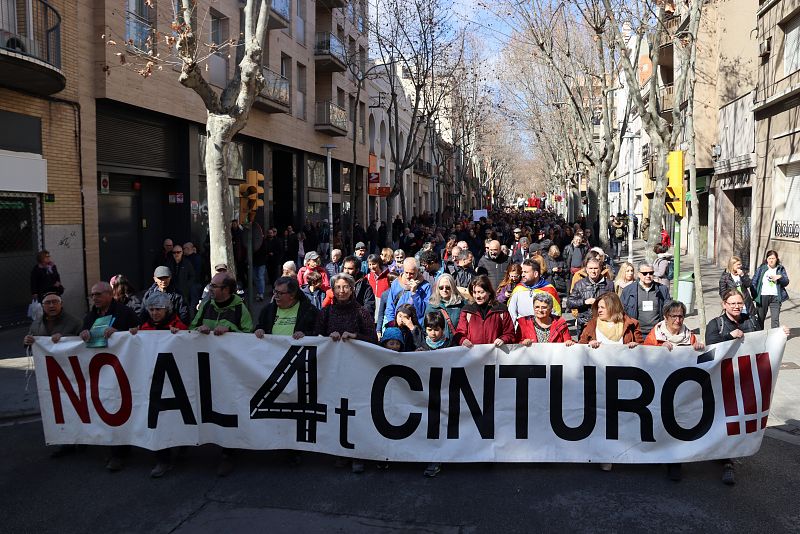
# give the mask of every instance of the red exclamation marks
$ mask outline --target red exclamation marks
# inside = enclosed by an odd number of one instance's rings
[[[748,415],[756,414],[758,410],[754,379],[751,364],[751,358],[748,354],[747,356],[739,356],[737,360],[740,384],[743,401],[744,413]],[[745,420],[745,429],[746,433],[751,433],[757,431],[757,420]]]
[[[733,359],[724,359],[721,363],[721,373],[724,407],[726,417],[738,416],[738,410],[735,387],[733,368]],[[726,426],[728,435],[738,435],[740,432],[740,426],[738,422],[727,422]]]
[[[767,413],[770,407],[772,377],[770,360],[768,353],[760,353],[756,355],[756,361],[759,379],[762,401],[762,412]],[[766,428],[768,415],[764,415],[761,420],[761,429]]]

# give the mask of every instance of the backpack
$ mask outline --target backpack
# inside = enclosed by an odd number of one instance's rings
[[[614,234],[616,238],[621,240],[624,236],[624,232],[622,228],[623,227],[619,227],[615,229]]]
[[[668,262],[666,274],[666,278],[669,280],[673,280],[674,276],[674,260],[668,260]]]

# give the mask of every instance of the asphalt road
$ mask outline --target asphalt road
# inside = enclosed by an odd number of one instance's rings
[[[738,485],[729,488],[720,482],[720,464],[709,462],[684,465],[684,481],[668,481],[663,465],[617,465],[607,474],[594,465],[560,464],[486,464],[446,465],[438,478],[425,479],[420,464],[392,464],[386,472],[369,465],[364,475],[354,475],[347,469],[334,467],[331,456],[306,454],[299,466],[292,465],[284,452],[241,452],[236,469],[227,479],[214,475],[219,450],[211,445],[194,449],[162,479],[148,478],[154,456],[148,451],[135,449],[122,472],[110,473],[104,469],[105,449],[95,446],[70,457],[50,459],[39,420],[0,425],[0,442],[4,444],[4,460],[0,468],[0,493],[3,497],[1,531],[10,533],[135,532],[157,533],[250,532],[541,532],[798,532],[800,517],[796,504],[800,447],[766,436],[759,454],[740,462],[737,471]]]

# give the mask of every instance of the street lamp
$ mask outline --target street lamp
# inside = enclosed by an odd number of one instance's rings
[[[631,190],[634,180],[634,139],[641,136],[638,134],[634,134],[629,128],[622,138],[629,139],[629,168],[627,190],[628,236],[628,262],[632,264],[633,262],[633,213],[631,203]]]
[[[329,223],[329,234],[330,242],[333,243],[334,237],[333,210],[332,172],[332,162],[331,151],[336,148],[337,145],[327,144],[320,147],[326,150],[327,163],[326,167],[327,183],[327,188]]]

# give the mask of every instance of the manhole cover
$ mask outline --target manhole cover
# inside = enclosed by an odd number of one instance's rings
[[[780,370],[795,370],[800,369],[800,365],[794,362],[783,362],[780,367]]]

